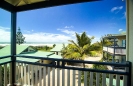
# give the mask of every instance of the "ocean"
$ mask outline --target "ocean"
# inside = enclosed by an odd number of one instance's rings
[[[49,46],[53,46],[53,44],[63,44],[63,41],[62,43],[60,42],[25,42],[27,43],[23,43],[22,45],[26,45],[35,46],[45,46],[45,45]],[[10,45],[10,42],[0,42],[0,46],[3,46]],[[67,44],[66,42],[65,44]]]

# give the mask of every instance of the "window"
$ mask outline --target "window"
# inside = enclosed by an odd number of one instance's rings
[[[126,47],[126,40],[122,40],[122,47]]]

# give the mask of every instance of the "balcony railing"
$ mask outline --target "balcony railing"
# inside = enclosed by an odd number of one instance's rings
[[[114,54],[114,48],[115,50],[115,54],[122,55],[126,55],[126,48],[124,47],[103,47],[103,50],[112,54]]]
[[[115,86],[130,86],[131,80],[131,64],[130,62],[122,63],[123,64],[115,63],[100,62],[84,61],[74,60],[58,59],[54,59],[41,57],[37,57],[27,56],[18,55],[15,57],[18,57],[42,60],[50,60],[53,62],[50,64],[44,64],[40,62],[34,62],[26,61],[16,60],[16,71],[15,76],[13,76],[11,77],[12,74],[10,70],[12,65],[11,64],[10,65],[11,61],[0,63],[0,86],[6,86],[12,83],[10,83],[13,78],[16,77],[16,82],[17,86],[89,86],[111,86],[115,85]],[[108,66],[106,65],[115,66],[121,66],[125,67],[125,71],[121,72],[122,71],[115,71],[106,69],[102,69],[98,68],[97,69],[81,66],[74,66],[66,65],[66,63],[72,63],[90,65],[90,64],[103,65]],[[121,82],[123,82],[123,84],[121,85]],[[120,78],[123,77],[123,79]]]

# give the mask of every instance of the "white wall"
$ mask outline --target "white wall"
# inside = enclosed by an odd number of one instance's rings
[[[132,62],[132,80],[131,81],[133,81],[133,5],[133,0],[126,0],[126,30],[127,32],[126,41],[127,39],[126,43],[127,53],[127,57],[126,55],[127,59],[126,57],[127,61],[128,61]],[[133,86],[133,82],[132,83],[132,85],[130,86]]]

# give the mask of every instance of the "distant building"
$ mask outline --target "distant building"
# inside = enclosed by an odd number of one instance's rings
[[[103,46],[103,57],[107,59],[104,60],[107,62],[122,63],[126,62],[126,35],[124,34],[111,34],[103,38],[106,39],[110,40],[113,44],[109,46]],[[121,67],[114,67],[114,70],[118,68],[119,70],[122,69],[123,71],[123,68]],[[112,56],[112,59],[109,59],[109,56]]]
[[[16,46],[16,50],[17,54],[16,52],[17,55],[32,56],[34,57],[34,56],[38,57],[47,58],[54,58],[61,59],[62,57],[58,55],[56,55],[52,52],[48,52],[38,51],[27,45],[18,45]],[[31,62],[42,62],[46,64],[48,64],[52,62],[53,61],[48,60],[34,59],[27,58],[17,57],[16,60],[26,61]],[[10,55],[10,52],[11,46],[9,45],[5,46],[4,48],[0,49],[0,56],[3,56]],[[12,60],[9,58],[4,58],[6,59],[2,59],[1,58],[0,63]]]
[[[63,44],[56,44],[54,48],[50,50],[50,51],[55,53],[57,55],[61,55],[61,51],[63,47]],[[66,47],[68,44],[65,44]]]

